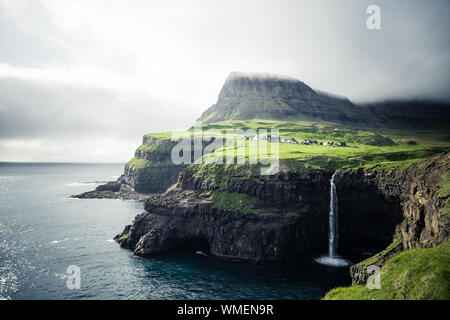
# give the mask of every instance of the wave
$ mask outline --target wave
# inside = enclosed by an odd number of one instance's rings
[[[82,186],[94,185],[103,184],[108,182],[110,181],[97,180],[99,181],[94,181],[78,182],[74,182],[66,184],[66,186],[77,186],[75,187]]]
[[[62,240],[55,240],[51,241],[51,244],[56,244],[62,242],[68,241],[70,238],[66,238]]]

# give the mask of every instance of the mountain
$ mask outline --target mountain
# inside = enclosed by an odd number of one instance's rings
[[[382,125],[389,127],[397,125],[405,125],[417,127],[442,128],[450,128],[450,104],[441,102],[422,100],[412,100],[408,101],[394,100],[389,101],[380,102],[363,105],[373,114],[373,119],[378,121]]]
[[[303,82],[293,78],[271,74],[251,74],[232,72],[226,80],[221,90],[216,103],[204,112],[198,120],[208,123],[229,120],[267,119],[282,120],[292,120],[319,119],[329,121],[349,122],[364,121],[369,118],[369,111],[353,104],[347,98],[340,98],[317,92]]]
[[[294,78],[273,74],[232,72],[226,80],[221,90],[216,103],[205,111],[198,120],[208,123],[230,120],[266,119],[275,120],[305,120],[337,122],[349,124],[353,123],[378,127],[414,126],[427,127],[435,126],[446,127],[450,124],[450,104],[427,101],[390,101],[361,105],[355,104],[344,97],[339,97],[314,90],[305,83]]]

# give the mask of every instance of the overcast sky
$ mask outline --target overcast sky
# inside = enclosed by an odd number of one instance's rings
[[[207,108],[214,103],[225,79],[231,71],[276,73],[298,78],[316,89],[346,96],[354,102],[365,102],[390,98],[423,98],[450,100],[450,33],[450,1],[392,1],[362,0],[324,1],[278,0],[130,1],[76,1],[62,0],[46,1],[0,0],[0,161],[53,161],[124,162],[130,159],[144,133],[187,128]],[[366,9],[371,3],[381,7],[381,30],[368,30],[366,26]]]

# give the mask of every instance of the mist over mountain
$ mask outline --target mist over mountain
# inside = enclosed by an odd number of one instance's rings
[[[294,78],[273,74],[232,72],[227,78],[220,92],[216,103],[205,111],[198,120],[208,123],[231,120],[267,119],[280,120],[316,120],[345,123],[357,123],[376,126],[405,124],[416,125],[445,125],[449,123],[450,117],[450,111],[449,104],[429,101],[393,101],[374,103],[363,105],[354,104],[347,98],[315,90],[303,82]]]
[[[435,128],[450,128],[450,103],[427,100],[391,100],[387,101],[372,103],[363,106],[367,107],[373,115],[374,119],[384,124],[390,125],[401,124],[406,124],[411,126],[415,126]]]

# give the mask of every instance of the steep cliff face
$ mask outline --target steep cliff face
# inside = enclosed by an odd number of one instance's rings
[[[138,216],[116,239],[122,246],[133,250],[135,254],[145,256],[185,246],[205,249],[217,256],[257,261],[273,261],[300,257],[312,252],[316,254],[326,251],[328,224],[329,179],[332,173],[310,168],[298,172],[286,170],[271,176],[261,176],[253,166],[194,164],[180,172],[177,185],[163,194],[149,197],[145,205],[146,212]],[[337,186],[340,212],[339,231],[340,252],[350,254],[358,247],[371,250],[381,250],[394,240],[395,245],[378,255],[373,263],[381,265],[394,255],[405,249],[434,246],[449,238],[449,216],[445,208],[449,196],[442,197],[439,191],[442,178],[449,169],[449,153],[439,157],[416,163],[406,169],[379,170],[375,168],[341,171],[335,180]],[[355,284],[366,280],[365,265],[352,266],[352,276]]]
[[[125,183],[133,187],[136,192],[141,193],[162,193],[170,186],[176,182],[180,171],[188,166],[184,164],[174,164],[171,159],[171,152],[173,148],[178,142],[167,139],[160,139],[144,136],[143,143],[136,151],[133,159],[125,165],[124,178]]]
[[[313,170],[301,174],[283,173],[273,176],[264,176],[258,181],[250,168],[243,166],[223,166],[214,168],[215,173],[201,171],[205,167],[193,165],[180,173],[177,187],[161,195],[149,197],[145,205],[146,212],[136,217],[132,225],[127,227],[116,239],[122,246],[132,249],[135,254],[145,256],[183,246],[202,247],[215,256],[256,261],[274,261],[295,258],[312,251],[317,252],[326,247],[327,235],[327,174],[321,171]]]
[[[146,212],[137,216],[131,226],[127,226],[122,234],[115,239],[124,247],[129,248],[138,256],[147,256],[182,247],[188,247],[193,250],[201,250],[220,257],[256,261],[274,261],[293,258],[303,253],[317,248],[317,244],[324,240],[325,230],[318,230],[312,237],[308,231],[311,225],[320,223],[320,216],[295,216],[275,208],[265,207],[264,212],[252,213],[244,213],[240,211],[230,211],[225,208],[215,207],[211,195],[206,193],[200,193],[190,190],[179,190],[175,189],[163,195],[150,198],[146,203]]]
[[[204,191],[219,190],[230,192],[244,193],[262,200],[286,206],[292,206],[304,202],[317,204],[326,203],[327,199],[328,181],[331,173],[321,170],[312,168],[299,171],[292,171],[287,168],[283,169],[283,163],[279,172],[274,175],[260,175],[260,166],[238,165],[200,164],[194,164],[179,173],[178,187],[184,189]]]
[[[444,155],[416,163],[403,170],[389,170],[391,171],[373,169],[342,172],[340,176],[342,180],[340,184],[340,189],[357,187],[364,192],[343,200],[344,207],[347,200],[350,212],[350,206],[360,201],[366,205],[365,196],[369,191],[384,198],[385,202],[378,202],[379,207],[390,203],[394,204],[391,219],[392,224],[401,217],[401,222],[397,225],[393,244],[380,255],[371,258],[350,268],[353,284],[365,283],[367,276],[366,267],[371,264],[381,266],[400,251],[416,248],[424,248],[433,247],[448,240],[450,232],[450,222],[448,192],[443,192],[445,180],[450,170],[450,152]],[[378,219],[375,210],[369,223],[384,225],[386,221]]]

